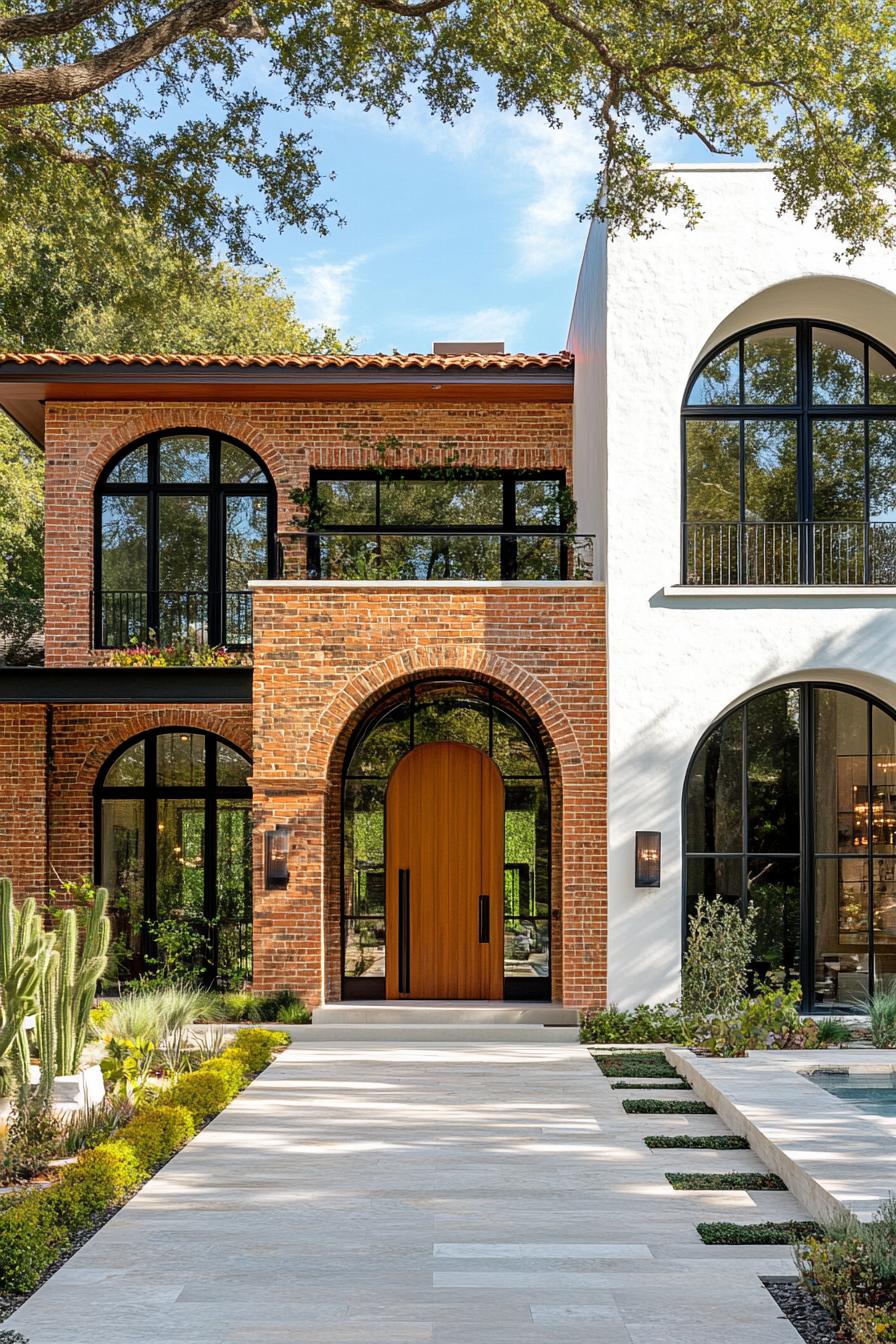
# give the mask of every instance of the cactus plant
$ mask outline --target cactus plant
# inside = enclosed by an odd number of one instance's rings
[[[63,910],[58,929],[58,978],[55,996],[55,1071],[57,1075],[73,1074],[77,1071],[87,1038],[91,1010],[98,981],[106,969],[111,926],[107,914],[108,892],[103,888],[97,888],[95,900],[88,910],[82,935],[79,940],[77,915],[73,909]]]
[[[30,1055],[24,1020],[37,1011],[42,984],[53,948],[54,936],[45,932],[34,899],[28,898],[18,910],[14,904],[12,882],[4,877],[0,881],[0,1062],[9,1057],[20,1089],[28,1086],[30,1067]]]
[[[57,1040],[58,1032],[57,1007],[59,972],[59,953],[54,949],[47,960],[40,988],[38,1004],[37,1031],[38,1052],[41,1063],[41,1069],[38,1095],[41,1102],[48,1102],[51,1096],[56,1072]]]

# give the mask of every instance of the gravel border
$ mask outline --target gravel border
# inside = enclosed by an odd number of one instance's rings
[[[765,1281],[764,1285],[779,1307],[786,1318],[808,1344],[841,1344],[842,1338],[834,1321],[825,1308],[803,1287],[796,1281],[779,1281]]]

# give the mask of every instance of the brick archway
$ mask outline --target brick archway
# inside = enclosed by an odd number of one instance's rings
[[[236,746],[251,759],[252,745],[251,724],[246,714],[241,724],[226,713],[212,711],[204,707],[175,709],[167,708],[148,709],[124,717],[93,746],[83,759],[75,780],[76,785],[92,787],[101,768],[116,749],[129,740],[154,729],[165,728],[175,732],[179,729],[210,732]]]

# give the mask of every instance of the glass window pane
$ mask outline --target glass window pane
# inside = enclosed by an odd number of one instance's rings
[[[747,731],[748,821],[748,850],[782,854],[800,852],[799,780],[799,692],[792,686],[765,694],[749,702],[746,708]]]
[[[344,848],[345,914],[353,918],[385,916],[385,874],[384,851],[386,780],[347,780],[344,796]]]
[[[738,421],[699,421],[688,421],[686,428],[687,486],[687,516],[690,521],[737,521],[740,517],[740,426]]]
[[[743,851],[742,810],[742,734],[743,710],[736,710],[713,731],[701,748],[691,768],[688,781],[687,822],[688,827],[687,846],[691,853],[738,853]]]
[[[740,362],[738,342],[734,342],[705,364],[695,381],[688,399],[688,405],[738,405],[740,400],[739,390]]]
[[[204,918],[204,883],[205,813],[203,799],[163,799],[158,799],[157,848],[157,917],[159,922],[170,920],[185,921],[199,924]]]
[[[372,977],[385,977],[385,921],[382,917],[375,919],[358,919],[346,921],[345,928],[345,964],[344,973],[347,978]]]
[[[124,751],[106,773],[103,787],[139,787],[144,784],[145,774],[145,740],[140,740]]]
[[[492,757],[505,777],[522,776],[541,777],[541,768],[535,751],[531,743],[516,721],[496,706],[493,712],[492,747]]]
[[[246,786],[251,772],[251,763],[236,749],[219,740],[216,744],[217,766],[217,782],[219,786],[236,787]]]
[[[228,593],[246,589],[250,581],[267,577],[268,502],[265,496],[230,496],[225,500],[225,548],[226,586]]]
[[[872,404],[880,405],[896,403],[896,366],[886,357],[869,344],[868,349],[869,399]]]
[[[518,480],[515,484],[516,527],[520,528],[544,526],[549,527],[559,526],[561,522],[560,509],[561,482],[557,480],[534,480]]]
[[[207,637],[208,601],[208,499],[203,496],[163,496],[159,499],[159,563],[160,585],[159,610],[159,638],[164,643],[187,637],[203,643]]]
[[[858,696],[828,688],[818,688],[815,693],[815,848],[818,853],[866,852],[868,839],[868,704]]]
[[[865,484],[864,479],[864,424],[856,420],[814,420],[812,431],[814,518],[821,521],[860,520],[864,519]]]
[[[580,577],[576,570],[580,555],[583,565],[588,563],[587,547],[577,548],[573,540],[567,541],[565,549],[566,558],[564,570],[564,544],[559,537],[546,536],[518,537],[515,541],[516,560],[515,575],[518,580],[536,580],[540,581],[557,580],[563,577]]]
[[[202,733],[174,732],[161,734],[156,738],[157,760],[157,781],[159,786],[169,787],[176,786],[203,787],[205,782],[205,737]]]
[[[250,800],[229,799],[217,802],[217,883],[216,888],[217,920],[214,932],[216,951],[216,967],[218,982],[225,986],[239,985],[251,974],[252,930],[252,806]]]
[[[106,646],[125,647],[132,638],[143,639],[147,636],[147,591],[148,573],[147,496],[110,496],[104,498],[101,505],[102,591],[100,597],[101,643]]]
[[[521,919],[506,919],[504,929],[504,976],[508,978],[550,978],[550,931],[549,920]]]
[[[744,428],[745,515],[748,521],[767,521],[792,520],[797,517],[797,424],[795,420],[747,421]]]
[[[451,741],[469,744],[487,753],[489,745],[488,704],[467,689],[446,687],[438,690],[423,690],[418,693],[414,727],[414,744],[418,745],[428,742]]]
[[[868,424],[869,442],[869,517],[872,522],[896,523],[896,420],[872,420]]]
[[[815,405],[859,405],[865,402],[864,379],[864,341],[824,327],[812,327],[812,399]]]
[[[141,799],[107,799],[101,802],[101,850],[100,883],[108,889],[110,897],[109,912],[112,925],[112,940],[125,948],[124,960],[113,971],[124,978],[139,972],[138,958],[141,948],[141,936],[144,913],[144,866],[145,844],[144,804]]]
[[[107,479],[110,484],[122,484],[139,483],[144,484],[148,482],[148,448],[145,443],[132,449],[124,455],[110,472]]]
[[[690,858],[687,862],[687,910],[689,919],[694,914],[699,896],[704,896],[708,901],[719,898],[733,905],[741,905],[744,889],[744,859],[738,858]]]
[[[749,405],[793,405],[796,401],[796,328],[778,328],[745,337],[743,346],[744,374],[744,402]]]
[[[366,734],[356,748],[348,765],[346,774],[387,778],[400,758],[410,749],[410,707],[408,701],[404,699],[383,716]]]
[[[394,478],[382,480],[380,484],[380,522],[381,526],[452,527],[492,526],[501,529],[503,514],[503,485],[500,479],[417,480]]]
[[[340,526],[376,526],[376,482],[372,480],[346,479],[320,479],[315,482],[315,510],[318,523],[323,527]]]
[[[757,987],[765,980],[779,986],[800,978],[800,877],[799,859],[761,858],[751,857],[747,865],[749,901],[757,913],[754,956],[751,968],[753,985]]]
[[[392,578],[402,580],[436,580],[442,578],[481,580],[501,578],[501,544],[499,534],[461,536],[445,533],[414,536],[383,533],[379,537],[379,555],[372,560],[373,572],[358,577]]]
[[[896,719],[875,706],[872,709],[871,787],[872,791],[872,841],[874,854],[896,855]]]
[[[542,780],[529,782],[507,781],[505,788],[505,919],[549,918],[549,877],[548,866],[550,821],[547,795]]]
[[[159,452],[159,478],[161,482],[174,484],[203,483],[209,481],[209,442],[205,436],[178,435],[164,438],[160,441]]]
[[[867,859],[855,857],[842,858],[821,858],[816,861],[815,892],[815,1000],[821,1005],[852,1009],[866,996],[869,986],[869,951],[868,928],[869,872]]]
[[[246,484],[266,481],[265,472],[259,463],[247,452],[237,445],[223,439],[220,446],[220,481],[226,484]]]

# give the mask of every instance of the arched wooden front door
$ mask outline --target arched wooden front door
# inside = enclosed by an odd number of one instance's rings
[[[390,779],[386,797],[386,912],[387,934],[386,991],[387,998],[472,999],[500,999],[503,995],[504,788],[501,774],[492,760],[478,749],[458,743],[438,742],[417,747],[400,760]]]

